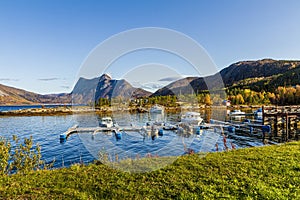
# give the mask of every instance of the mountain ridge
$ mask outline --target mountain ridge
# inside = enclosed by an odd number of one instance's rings
[[[44,104],[66,104],[71,103],[71,99],[70,94],[66,93],[55,94],[51,94],[43,95],[31,92],[13,87],[0,84],[0,105],[23,105]]]
[[[155,92],[152,96],[168,95],[179,94],[187,94],[196,93],[199,91],[208,90],[207,82],[211,88],[215,87],[221,89],[222,86],[226,87],[230,87],[239,81],[251,78],[264,78],[269,77],[280,74],[288,73],[288,71],[300,68],[300,61],[294,60],[281,60],[265,59],[254,61],[241,61],[234,63],[223,69],[219,72],[213,75],[208,76],[204,77],[196,77],[191,81],[184,81],[185,78],[174,82]],[[179,81],[186,83],[189,82],[188,84],[184,84],[180,86]],[[220,76],[222,79],[223,83],[220,83]],[[176,87],[172,86],[176,85]],[[300,85],[300,79],[299,81]]]
[[[263,60],[244,61],[240,61],[232,64],[213,75],[204,77],[189,77],[175,81],[162,88],[159,89],[152,94],[149,92],[140,88],[134,88],[130,83],[123,79],[119,80],[112,79],[109,75],[105,74],[92,79],[79,78],[71,93],[51,94],[43,95],[12,87],[0,84],[0,105],[34,104],[43,104],[56,103],[60,104],[75,103],[86,103],[95,99],[116,97],[119,95],[128,98],[137,98],[145,96],[161,96],[177,94],[186,94],[195,93],[199,91],[208,89],[207,82],[211,86],[224,84],[224,87],[244,86],[256,90],[274,90],[276,86],[300,84],[300,61],[294,60],[284,60],[262,59]],[[223,83],[220,83],[220,76],[222,79]]]

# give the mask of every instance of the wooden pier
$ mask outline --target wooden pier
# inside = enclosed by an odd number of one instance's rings
[[[256,123],[252,123],[249,119],[249,121],[245,121],[240,123],[236,122],[235,123],[231,122],[227,122],[215,120],[211,120],[209,125],[207,126],[212,127],[214,127],[218,129],[221,129],[220,132],[223,132],[227,134],[233,134],[247,136],[251,137],[255,137],[263,140],[265,139],[264,136],[265,134],[270,132],[270,128],[269,125],[265,125]]]
[[[291,140],[299,140],[300,134],[300,130],[298,130],[300,119],[300,106],[264,106],[262,107],[263,115],[263,125],[267,124],[271,126],[272,130],[270,136],[269,134],[269,139],[274,141],[281,142],[285,142]]]

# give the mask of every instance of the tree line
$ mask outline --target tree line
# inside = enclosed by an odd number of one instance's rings
[[[221,105],[224,100],[229,100],[232,105],[271,105],[269,104],[278,105],[293,105],[300,104],[300,84],[295,86],[279,86],[274,92],[270,92],[262,91],[259,92],[249,89],[234,87],[236,88],[229,88],[225,90],[227,96],[225,98],[215,94],[211,94],[207,91],[200,92],[197,94],[173,95],[146,97],[134,99],[125,98],[121,97],[116,97],[112,99],[105,98],[101,98],[96,101],[95,104],[96,107],[104,107],[114,105],[125,105],[130,107],[139,106],[149,106],[157,104],[169,107],[175,107],[180,104],[199,105]]]
[[[277,87],[274,92],[266,92],[264,91],[258,92],[248,89],[244,89],[236,88],[228,90],[227,91],[228,98],[234,106],[235,105],[243,104],[252,105],[260,105],[258,104],[265,105],[271,104],[276,105],[293,105],[300,104],[300,85],[295,85],[297,86],[281,86]]]

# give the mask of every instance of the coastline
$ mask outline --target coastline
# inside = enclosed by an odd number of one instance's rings
[[[64,107],[58,106],[60,107],[46,108],[32,108],[17,110],[6,111],[2,111],[0,112],[0,116],[34,116],[53,115],[68,115],[73,113],[73,111],[69,108],[71,107]]]
[[[111,107],[93,108],[86,106],[77,106],[57,104],[52,104],[42,105],[39,104],[35,105],[13,105],[17,107],[28,106],[41,106],[41,108],[32,108],[16,110],[0,111],[0,116],[37,116],[66,115],[79,114],[90,113],[94,112],[98,114],[102,114],[116,112],[132,112],[142,113],[149,112],[149,107],[136,107],[118,108],[116,109]],[[253,109],[261,107],[261,105],[236,105],[227,107],[225,106],[209,106],[202,105],[193,109],[197,110],[201,110],[217,108],[220,109],[229,109],[227,110],[239,108],[246,109]],[[183,107],[177,106],[179,107],[165,107],[165,112],[170,113],[175,112],[179,112],[183,110],[190,110],[192,107]],[[46,108],[47,105],[55,106],[54,107]],[[11,106],[9,105],[1,105],[4,106]]]

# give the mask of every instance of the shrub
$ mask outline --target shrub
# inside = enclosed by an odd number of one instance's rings
[[[32,136],[29,138],[25,138],[23,142],[19,142],[18,136],[13,135],[13,140],[16,144],[13,152],[9,141],[2,137],[0,139],[0,175],[16,173],[27,173],[32,170],[36,170],[48,168],[52,167],[53,163],[49,164],[45,164],[45,163],[41,158],[41,149],[38,144],[34,147],[33,143]]]

